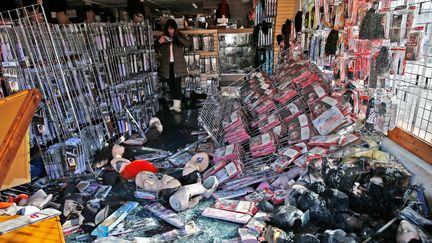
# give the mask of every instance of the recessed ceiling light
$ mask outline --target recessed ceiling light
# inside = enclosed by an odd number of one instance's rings
[[[197,3],[192,2],[192,6],[196,9],[199,7],[195,4]]]

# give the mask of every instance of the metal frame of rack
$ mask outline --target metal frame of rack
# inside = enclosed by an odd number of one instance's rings
[[[90,163],[95,152],[122,135],[131,135],[147,127],[150,119],[159,109],[158,99],[156,94],[157,84],[156,64],[153,45],[152,31],[148,21],[137,24],[124,23],[108,24],[83,24],[53,25],[47,23],[44,9],[39,5],[33,5],[0,13],[0,41],[3,59],[2,66],[3,79],[12,92],[35,87],[40,89],[44,99],[36,114],[31,130],[32,139],[42,150],[46,170],[50,178],[72,176],[92,171]],[[134,127],[130,114],[139,123],[140,128]]]

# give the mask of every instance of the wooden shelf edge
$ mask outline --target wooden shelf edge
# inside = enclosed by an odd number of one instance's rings
[[[428,163],[432,165],[432,144],[430,144],[418,138],[411,134],[410,134],[403,130],[398,127],[396,127],[396,128],[389,132],[387,137],[407,150]]]

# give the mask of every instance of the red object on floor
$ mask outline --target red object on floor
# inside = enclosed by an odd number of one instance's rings
[[[151,163],[151,162],[144,160],[135,160],[124,167],[124,168],[120,173],[120,174],[122,178],[127,180],[134,179],[138,173],[143,171],[147,171],[155,173],[159,171],[160,170]]]
[[[23,199],[28,199],[29,197],[28,195],[24,194],[20,194],[16,196],[13,201],[17,204]]]
[[[0,209],[8,208],[9,207],[13,205],[13,202],[0,202]]]

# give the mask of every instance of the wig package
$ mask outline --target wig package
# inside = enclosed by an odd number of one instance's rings
[[[379,13],[377,13],[375,9],[371,8],[367,12],[360,25],[360,29],[359,38],[362,39],[367,39],[371,40],[378,39],[382,39],[384,36],[384,28],[382,24],[381,23],[382,19],[382,15]]]

